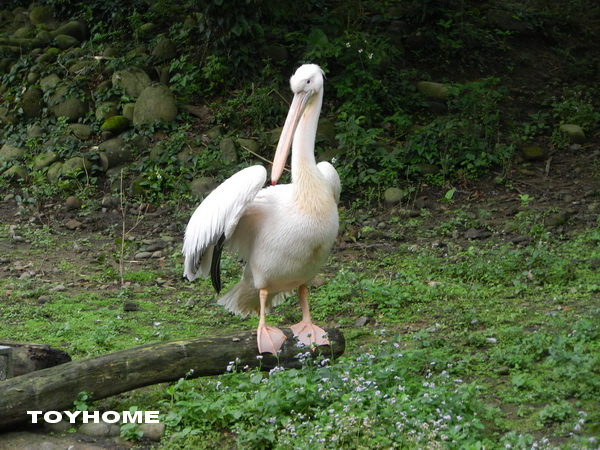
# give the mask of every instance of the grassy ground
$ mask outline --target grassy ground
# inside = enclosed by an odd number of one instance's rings
[[[540,214],[528,209],[519,223],[528,223],[522,243],[515,243],[497,231],[514,226],[514,218],[497,222],[491,239],[469,240],[451,238],[466,220],[478,220],[467,206],[451,205],[434,221],[427,210],[409,220],[388,220],[387,239],[365,239],[350,230],[359,211],[344,211],[346,233],[312,291],[313,316],[319,323],[343,328],[347,341],[346,355],[338,362],[306,360],[305,368],[262,374],[233,367],[224,377],[181,381],[169,387],[150,388],[98,402],[96,408],[123,410],[136,407],[161,411],[171,439],[161,446],[175,448],[222,445],[249,448],[390,448],[467,448],[532,447],[597,448],[600,435],[600,314],[598,269],[600,234],[598,227],[580,227],[557,234],[544,227]],[[257,319],[237,319],[215,304],[208,282],[186,283],[179,278],[182,266],[177,242],[164,250],[162,258],[143,262],[121,257],[119,240],[92,233],[71,234],[56,227],[19,227],[26,241],[11,239],[8,223],[0,226],[3,271],[0,280],[0,338],[47,343],[67,350],[75,359],[92,356],[155,341],[255,328]],[[299,319],[295,297],[278,307],[268,321],[283,327]],[[224,278],[234,282],[240,270],[234,260],[224,261]],[[133,252],[145,245],[141,231],[138,246],[126,251]],[[125,437],[136,438],[135,429],[124,429]],[[119,264],[123,267],[124,284],[119,283]]]

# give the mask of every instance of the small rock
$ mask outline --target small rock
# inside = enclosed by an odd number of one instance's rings
[[[417,83],[417,89],[426,96],[433,99],[443,101],[447,99],[449,95],[449,89],[444,85],[440,83],[431,82],[427,81],[421,81]]]
[[[152,241],[146,248],[146,251],[152,252],[166,248],[168,244],[166,241],[162,240],[154,240],[156,241]]]
[[[512,238],[511,241],[514,244],[528,243],[531,241],[531,237],[525,236],[519,236]]]
[[[405,192],[399,188],[394,187],[386,189],[384,193],[384,200],[386,204],[390,206],[395,205],[401,203],[405,196]]]
[[[371,319],[371,318],[366,316],[362,316],[355,321],[354,325],[357,327],[362,327],[370,323]]]
[[[491,232],[487,230],[478,230],[474,228],[470,228],[470,229],[466,231],[464,235],[466,239],[483,239],[487,238],[491,236]]]
[[[547,152],[539,146],[528,146],[521,149],[523,157],[526,161],[537,161],[542,160],[547,156]]]
[[[583,130],[579,125],[571,124],[564,124],[560,126],[560,130],[567,135],[570,141],[574,143],[581,144],[585,142],[586,138],[585,134]]]
[[[128,68],[130,69],[125,69],[114,72],[112,79],[113,88],[119,88],[125,91],[128,97],[138,98],[144,89],[151,84],[151,79],[142,69],[136,68]]]
[[[70,210],[77,210],[81,208],[82,204],[81,200],[79,199],[75,196],[70,196],[66,199],[65,203],[65,207]]]
[[[120,435],[120,426],[114,423],[110,424],[101,421],[97,423],[85,423],[80,426],[78,430],[80,433],[85,434],[89,436],[100,437],[114,437]]]
[[[44,430],[45,430],[51,433],[63,433],[72,428],[74,428],[74,424],[72,424],[67,420],[64,419],[56,423],[45,423],[44,426]],[[47,447],[42,447],[45,448]]]
[[[143,432],[143,437],[146,439],[157,442],[161,440],[164,435],[165,431],[165,424],[161,422],[159,423],[143,423],[138,426],[138,430]]]
[[[82,227],[83,224],[80,222],[74,219],[71,219],[65,223],[65,227],[70,230],[76,230]]]
[[[232,165],[237,164],[238,160],[237,152],[234,140],[230,138],[226,138],[220,141],[219,147],[221,156],[225,162]]]
[[[175,120],[178,112],[177,102],[175,96],[167,86],[158,84],[146,87],[140,94],[135,106],[133,114],[133,124],[136,128],[148,124],[153,124],[158,121],[171,122]]]
[[[66,290],[66,288],[65,286],[61,284],[49,289],[49,292],[61,292]]]
[[[126,312],[130,312],[141,311],[141,309],[136,303],[130,302],[125,302],[124,305],[124,311]]]
[[[40,296],[37,300],[38,304],[43,304],[48,303],[51,299],[51,297],[49,296]]]
[[[217,185],[212,177],[200,177],[194,179],[190,184],[190,191],[193,196],[198,199],[202,198],[209,194]]]
[[[148,259],[152,257],[152,252],[142,251],[143,252],[138,252],[134,257],[134,259]]]
[[[510,372],[510,368],[506,366],[500,366],[496,371],[497,374],[500,375],[505,376],[509,374]]]
[[[150,54],[155,57],[162,60],[169,60],[175,58],[177,55],[177,49],[175,45],[171,39],[163,37],[162,36]]]
[[[156,259],[160,258],[164,255],[163,254],[161,250],[159,250],[152,252],[151,257],[151,258]]]

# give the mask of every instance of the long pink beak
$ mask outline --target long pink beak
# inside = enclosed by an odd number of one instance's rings
[[[302,91],[295,94],[282,130],[281,134],[275,154],[272,167],[271,178],[272,185],[276,185],[284,170],[285,166],[297,127],[310,98],[312,95],[312,91]]]

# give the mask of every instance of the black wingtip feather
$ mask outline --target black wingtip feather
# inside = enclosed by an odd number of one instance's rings
[[[211,278],[212,284],[217,293],[220,293],[222,285],[221,286],[220,267],[221,256],[224,245],[226,235],[222,234],[219,239],[213,250],[210,273],[211,273]]]

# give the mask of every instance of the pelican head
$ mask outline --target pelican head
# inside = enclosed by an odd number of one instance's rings
[[[318,65],[314,64],[305,64],[298,68],[290,80],[290,85],[294,95],[291,106],[281,133],[280,139],[275,153],[271,175],[272,184],[275,185],[283,172],[295,132],[299,122],[307,108],[314,104],[316,99],[322,99],[322,94],[324,82],[324,73]],[[321,105],[319,101],[317,113],[315,114],[319,114]]]

